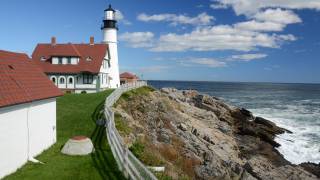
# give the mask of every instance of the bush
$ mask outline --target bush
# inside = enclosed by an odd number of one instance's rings
[[[115,112],[114,118],[115,116],[115,124],[116,128],[122,136],[123,135],[128,135],[130,134],[132,130],[131,129],[128,125],[127,122],[125,122],[122,118],[120,114],[116,113]]]
[[[120,98],[120,100],[128,101],[129,100],[134,96],[147,95],[151,92],[155,91],[155,89],[149,86],[144,86],[137,89],[134,89],[124,93],[122,95]]]
[[[87,92],[85,91],[81,91],[81,94],[87,94]]]
[[[145,147],[144,144],[139,141],[135,141],[129,149],[138,159],[142,159],[141,158],[144,152]]]

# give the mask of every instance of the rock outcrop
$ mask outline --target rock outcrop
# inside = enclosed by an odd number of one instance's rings
[[[164,88],[159,91],[154,91],[147,94],[138,94],[134,95],[127,100],[120,100],[115,107],[115,111],[122,116],[122,121],[125,121],[131,129],[130,133],[123,136],[128,147],[138,141],[142,141],[150,154],[154,155],[150,159],[159,159],[159,161],[149,161],[145,158],[150,156],[146,154],[143,161],[149,165],[164,165],[166,168],[165,174],[175,179],[185,177],[191,179],[239,179],[243,180],[266,179],[317,179],[316,175],[311,173],[317,172],[317,167],[309,166],[304,167],[293,165],[284,159],[283,156],[274,148],[280,146],[274,139],[277,134],[286,133],[290,132],[261,117],[256,117],[249,111],[245,109],[232,106],[215,97],[200,94],[196,91],[191,90],[185,91],[181,91],[171,88]],[[161,164],[152,164],[153,162]]]

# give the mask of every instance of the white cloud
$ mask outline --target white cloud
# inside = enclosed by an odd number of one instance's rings
[[[138,48],[143,47],[147,48],[151,51],[160,52],[171,52],[194,51],[207,51],[224,50],[247,51],[254,50],[261,47],[268,48],[279,48],[283,42],[295,41],[296,37],[290,34],[271,34],[260,32],[247,28],[241,28],[239,26],[219,25],[218,26],[197,28],[189,33],[180,34],[174,33],[170,33],[162,35],[157,39],[155,38],[153,33],[149,32],[137,32],[129,33],[127,32],[119,36],[119,39],[128,43],[130,47]]]
[[[282,42],[287,41],[294,41],[298,39],[294,36],[295,35],[289,34],[285,35],[280,35],[276,36],[276,38],[277,40]]]
[[[260,59],[267,57],[267,54],[244,54],[240,55],[235,55],[231,56],[231,60],[245,61],[249,61],[253,60]]]
[[[235,27],[245,30],[260,31],[266,31],[264,32],[271,31],[283,31],[288,24],[299,23],[303,21],[299,18],[300,17],[290,10],[283,10],[279,8],[276,9],[267,9],[264,11],[260,11],[251,17],[249,17],[255,19],[249,21],[237,23],[236,22]]]
[[[199,28],[189,33],[181,34],[170,33],[165,35],[160,36],[158,42],[149,50],[154,51],[168,51],[166,52],[175,51],[185,51],[189,50],[196,51],[204,51],[225,50],[248,51],[261,47],[274,48],[278,48],[282,42],[287,41],[294,41],[295,37],[292,35],[277,35],[275,34],[271,35],[264,33],[257,32],[239,29],[228,25],[220,25],[218,26]]]
[[[212,4],[209,6],[213,9],[227,9],[228,7],[229,6],[225,4],[215,3],[216,4]]]
[[[282,31],[284,29],[285,25],[283,24],[271,22],[257,22],[256,20],[253,20],[244,22],[237,23],[236,22],[235,27],[239,29],[253,31]]]
[[[227,65],[227,63],[216,59],[214,58],[207,58],[191,57],[187,57],[185,58],[181,58],[179,59],[175,58],[171,59],[178,62],[180,66],[189,67],[208,67],[213,68],[222,67],[226,67]]]
[[[228,65],[225,62],[219,61],[215,59],[209,58],[194,58],[190,59],[189,63],[200,65],[202,65],[208,67],[214,68],[219,67],[225,67]]]
[[[153,66],[143,67],[139,68],[139,72],[140,71],[143,73],[157,73],[162,72],[171,68],[170,66],[166,66],[157,65]]]
[[[129,46],[135,48],[148,47],[152,47],[152,46],[154,35],[152,32],[136,32],[128,33],[130,32],[126,32],[120,35],[119,36],[119,40],[127,42]]]
[[[259,12],[254,15],[254,18],[259,21],[264,21],[278,23],[287,25],[288,24],[298,23],[302,22],[298,15],[296,15],[293,11],[289,10],[283,10],[279,8],[275,9],[267,9],[264,11]]]
[[[222,6],[229,6],[233,8],[237,15],[245,14],[246,15],[252,15],[256,13],[261,9],[268,8],[276,8],[297,9],[313,9],[320,10],[320,1],[318,0],[215,0],[217,1],[213,4],[218,4]]]
[[[214,19],[214,17],[209,15],[208,14],[204,12],[195,17],[190,17],[185,15],[167,14],[162,14],[148,15],[144,13],[138,15],[137,19],[141,21],[148,22],[154,21],[155,22],[159,22],[163,21],[166,22],[170,22],[171,25],[185,24],[196,25],[207,25],[211,23]]]
[[[195,17],[189,17],[185,15],[167,14],[153,14],[155,15],[140,14],[137,18],[142,21],[149,22],[168,22],[173,25],[182,24],[191,24],[198,27],[186,33],[171,33],[163,34],[156,38],[151,32],[124,33],[119,39],[125,41],[132,47],[146,47],[148,50],[158,52],[172,52],[195,51],[212,51],[223,50],[246,51],[256,50],[260,48],[280,48],[283,43],[293,41],[297,39],[293,34],[281,34],[287,25],[302,22],[299,16],[289,9],[283,9],[283,7],[298,8],[308,7],[311,8],[311,4],[302,6],[298,1],[292,0],[296,3],[290,5],[280,2],[289,2],[285,0],[276,1],[272,0],[268,1],[264,0],[216,0],[213,8],[222,8],[233,7],[238,14],[245,14],[249,21],[239,22],[234,24],[209,26],[214,17],[204,13],[202,13]],[[318,8],[316,2],[312,8]],[[253,6],[254,11],[249,10]]]
[[[132,23],[126,19],[125,18],[123,14],[120,10],[116,10],[116,12],[115,16],[116,20],[120,22],[121,23],[125,24],[126,25],[131,25]]]

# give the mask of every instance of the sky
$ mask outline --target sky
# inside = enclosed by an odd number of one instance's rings
[[[131,71],[144,79],[163,80],[259,82],[316,83],[320,83],[320,0],[310,0],[306,1],[296,0],[174,0],[167,1],[161,0],[67,0],[27,0],[0,0],[0,15],[1,19],[0,32],[0,49],[27,53],[31,55],[37,43],[49,43],[52,36],[56,37],[58,43],[77,43],[88,42],[90,36],[94,36],[96,42],[101,42],[102,38],[101,26],[104,12],[110,2],[115,10],[116,8],[119,29],[118,34],[118,44],[120,72]]]

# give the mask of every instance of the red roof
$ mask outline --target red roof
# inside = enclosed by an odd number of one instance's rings
[[[63,94],[48,78],[37,65],[33,63],[29,57],[25,54],[21,53],[16,53],[5,51],[0,50],[0,107],[8,106],[23,103],[60,96]]]
[[[72,73],[89,72],[95,74],[99,73],[102,62],[105,56],[108,49],[108,45],[104,44],[92,44],[94,45],[86,44],[73,44],[70,43],[66,44],[58,44],[54,45],[50,44],[38,44],[34,51],[32,55],[32,59],[42,68],[44,72],[49,73]],[[79,64],[75,65],[66,64],[64,65],[52,64],[51,61],[53,56],[59,57],[63,56],[64,57],[80,57]],[[44,61],[41,61],[42,56],[48,60]],[[87,57],[91,59],[91,61],[87,61]]]
[[[137,76],[133,74],[128,72],[125,72],[120,74],[120,78],[131,79],[138,79],[138,77]]]

